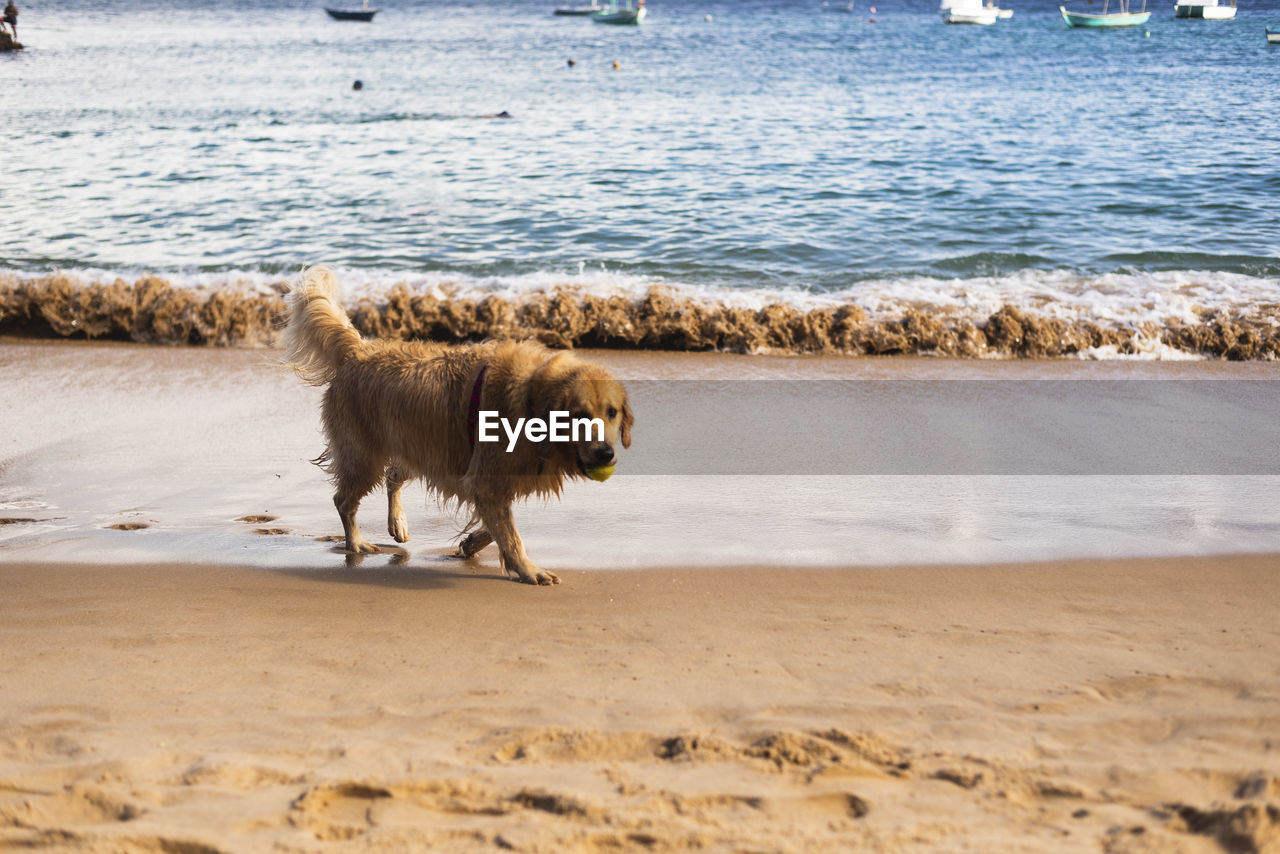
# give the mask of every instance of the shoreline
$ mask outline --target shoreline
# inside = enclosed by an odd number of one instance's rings
[[[1280,841],[1280,636],[1270,604],[1280,599],[1280,554],[1199,559],[1086,561],[1000,566],[572,572],[552,590],[492,583],[494,576],[404,568],[288,571],[169,565],[100,566],[0,564],[0,630],[10,654],[0,666],[0,844],[82,850],[385,850],[429,845],[454,850],[840,850],[1165,851],[1272,850]]]
[[[572,483],[559,502],[520,504],[516,518],[534,561],[554,571],[680,565],[869,566],[908,561],[929,564],[1272,551],[1280,540],[1280,483],[1271,454],[1276,430],[1269,386],[1280,370],[1273,362],[1150,362],[1014,361],[581,351],[627,382],[637,413],[636,439],[609,484]],[[325,474],[311,462],[323,448],[317,391],[280,366],[280,351],[0,339],[0,399],[6,401],[6,433],[0,437],[0,518],[34,520],[0,525],[0,558],[86,562],[208,561],[263,566],[342,566],[347,558],[327,540],[341,532]],[[390,550],[363,563],[439,566],[465,520],[437,506],[419,483],[405,493],[412,541],[401,547],[385,536],[385,498],[377,490],[361,504],[361,526]],[[481,566],[497,566],[492,547],[478,557]],[[821,429],[801,442],[805,423]]]

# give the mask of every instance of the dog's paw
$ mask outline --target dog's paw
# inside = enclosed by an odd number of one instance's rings
[[[504,554],[501,559],[503,569],[507,576],[526,584],[546,586],[559,584],[559,577],[554,573],[542,569],[527,560],[519,563],[507,559]]]
[[[532,565],[519,571],[518,578],[522,583],[544,586],[548,586],[561,583],[559,577],[554,573],[544,570]]]
[[[398,543],[404,543],[410,541],[410,536],[408,530],[407,522],[404,516],[389,518],[388,523],[388,534]]]
[[[357,540],[349,540],[347,544],[348,551],[354,554],[374,554],[380,552],[379,547],[363,539]]]

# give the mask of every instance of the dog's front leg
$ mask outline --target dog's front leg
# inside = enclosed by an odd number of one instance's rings
[[[356,514],[360,501],[360,496],[353,497],[350,493],[339,490],[334,497],[334,502],[342,522],[348,551],[359,554],[375,553],[380,551],[377,546],[363,539],[356,521]]]
[[[503,568],[508,575],[514,574],[524,583],[544,585],[559,584],[559,578],[555,574],[541,569],[529,560],[515,526],[509,500],[477,500],[476,509],[486,531],[498,545]]]

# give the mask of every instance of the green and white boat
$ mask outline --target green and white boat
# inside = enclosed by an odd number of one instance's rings
[[[1131,12],[1129,8],[1129,0],[1117,0],[1121,10],[1113,12],[1109,10],[1110,0],[1104,0],[1102,13],[1080,12],[1071,12],[1060,6],[1060,12],[1066,25],[1073,28],[1103,28],[1136,26],[1146,24],[1152,14],[1144,9],[1147,2],[1143,1],[1143,7],[1141,12]]]
[[[627,0],[626,6],[619,6],[616,1],[591,15],[592,20],[598,23],[621,25],[639,25],[646,15],[645,0],[638,0],[637,4],[633,6],[631,0]]]

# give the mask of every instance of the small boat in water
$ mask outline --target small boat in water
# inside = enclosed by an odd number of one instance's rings
[[[378,8],[370,9],[368,5],[368,0],[363,0],[363,4],[361,9],[338,9],[325,7],[325,10],[330,17],[336,20],[345,20],[370,22],[379,10]]]
[[[594,2],[589,6],[561,7],[554,9],[553,14],[557,16],[583,16],[590,15],[603,10],[603,7]]]
[[[1129,0],[1119,0],[1118,5],[1121,10],[1113,12],[1109,10],[1110,0],[1105,0],[1102,13],[1070,12],[1060,5],[1059,9],[1066,26],[1074,28],[1108,28],[1138,26],[1147,23],[1152,13],[1145,11],[1145,0],[1143,0],[1143,9],[1139,12],[1131,12],[1129,8]]]
[[[1268,44],[1280,44],[1280,30],[1273,30],[1268,27],[1264,29],[1266,38]]]
[[[1235,0],[1230,0],[1226,3],[1220,5],[1219,0],[1177,0],[1174,9],[1176,18],[1196,18],[1208,20],[1228,20],[1234,18],[1236,13]]]
[[[591,15],[593,21],[598,23],[620,25],[639,25],[646,15],[645,0],[638,0],[637,4],[633,7],[631,0],[627,0],[626,6],[619,6],[615,1],[609,6]]]
[[[994,4],[987,4],[980,0],[942,0],[939,10],[940,15],[944,23],[955,24],[992,25],[998,20],[1000,11]]]

